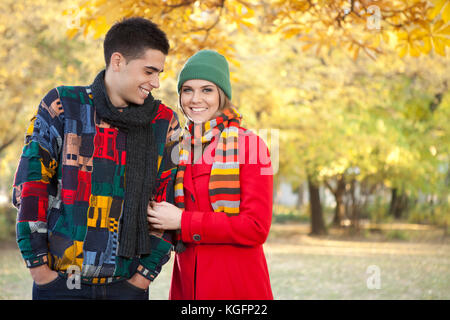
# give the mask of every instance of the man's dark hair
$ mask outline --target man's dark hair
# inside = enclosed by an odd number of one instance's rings
[[[160,50],[163,54],[167,55],[170,47],[166,34],[154,23],[144,18],[138,17],[131,18],[127,18],[113,25],[106,35],[104,42],[104,54],[106,67],[109,67],[111,56],[114,52],[118,52],[122,54],[128,62],[131,60],[139,58],[143,55],[146,50],[151,49]]]

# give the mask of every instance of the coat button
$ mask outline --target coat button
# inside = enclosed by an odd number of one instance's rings
[[[201,236],[198,234],[194,234],[193,236],[193,240],[196,241],[200,241],[201,240]]]

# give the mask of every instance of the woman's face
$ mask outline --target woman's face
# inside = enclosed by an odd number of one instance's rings
[[[185,114],[193,123],[204,123],[216,117],[219,113],[218,111],[220,102],[218,89],[216,85],[210,81],[197,79],[193,79],[185,82],[181,87],[180,98],[181,106]]]

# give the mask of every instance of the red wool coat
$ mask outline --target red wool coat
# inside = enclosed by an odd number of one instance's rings
[[[222,212],[214,212],[209,199],[208,186],[212,164],[207,155],[213,155],[217,141],[213,141],[204,151],[202,160],[186,167],[184,182],[185,206],[181,221],[182,239],[187,249],[181,254],[175,254],[174,266],[169,299],[226,300],[244,300],[249,299],[262,300],[273,299],[267,265],[262,246],[266,239],[271,225],[272,211],[273,176],[267,148],[263,141],[253,133],[244,133],[241,127],[239,138],[240,168],[240,215],[228,216]]]

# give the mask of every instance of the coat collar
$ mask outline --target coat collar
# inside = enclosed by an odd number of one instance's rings
[[[205,148],[201,159],[202,161],[201,165],[198,160],[195,165],[189,164],[186,167],[184,175],[183,187],[191,193],[195,195],[195,188],[193,183],[193,179],[199,175],[208,174],[211,172],[213,158],[214,156],[214,151],[217,144],[216,139],[212,139],[214,140]]]
[[[192,194],[195,194],[195,191],[193,183],[192,174],[192,167],[189,163],[189,165],[186,165],[186,169],[184,173],[183,183],[183,187],[187,190]]]

